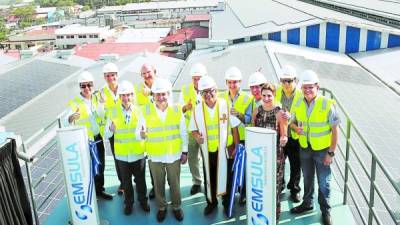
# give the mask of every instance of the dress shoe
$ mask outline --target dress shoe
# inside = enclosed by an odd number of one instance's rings
[[[332,221],[330,213],[323,213],[322,216],[322,221],[324,225],[332,225]]]
[[[124,189],[123,189],[122,185],[120,185],[117,192],[119,194],[117,195],[122,195],[124,193]]]
[[[101,192],[96,194],[98,198],[99,197],[100,197],[106,200],[112,200],[113,198],[113,196],[111,194],[107,193],[104,191]]]
[[[241,195],[239,199],[239,205],[244,206],[246,203],[246,197],[244,194],[243,196]]]
[[[179,221],[182,221],[184,217],[183,211],[180,209],[175,209],[177,210],[173,210],[174,217]]]
[[[145,202],[141,202],[140,205],[143,210],[143,211],[148,212],[150,211],[150,207],[147,201],[143,201]]]
[[[308,206],[301,204],[299,206],[295,207],[290,210],[291,213],[298,214],[308,211],[313,210],[313,206]]]
[[[224,204],[224,212],[227,217],[229,217],[229,206],[225,206]]]
[[[149,193],[149,199],[154,199],[155,197],[155,193],[154,188],[152,188]]]
[[[159,210],[157,213],[157,220],[158,222],[162,222],[166,217],[166,211],[165,209],[163,210]]]
[[[290,197],[293,202],[298,203],[300,202],[300,194],[298,193],[291,193]]]
[[[207,205],[204,209],[204,215],[208,215],[212,213],[217,206],[218,205],[212,204],[207,204]]]
[[[191,196],[192,195],[199,193],[201,190],[201,186],[200,185],[196,185],[196,184],[192,186],[190,192]]]
[[[124,212],[125,215],[130,215],[132,212],[132,206],[130,203],[129,205],[125,205]]]

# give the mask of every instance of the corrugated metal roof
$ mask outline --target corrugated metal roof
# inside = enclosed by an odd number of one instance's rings
[[[2,53],[0,53],[0,65],[9,64],[7,63],[13,62],[18,60],[17,58],[6,55]]]
[[[389,85],[399,93],[400,93],[400,84],[396,83],[396,81],[400,81],[400,66],[399,62],[400,56],[400,47],[396,47],[398,48],[394,48],[372,51],[362,52],[355,54],[350,54],[354,59],[364,67],[376,75],[386,83]]]
[[[204,7],[217,6],[218,2],[217,0],[189,0],[185,1],[170,1],[154,2],[132,3],[128,4],[127,3],[123,9],[123,11],[147,10],[157,10],[170,9],[183,8]]]

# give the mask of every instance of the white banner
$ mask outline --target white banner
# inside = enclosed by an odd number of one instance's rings
[[[247,127],[245,137],[247,161],[246,164],[246,176],[247,220],[247,224],[256,225],[276,225],[276,142],[277,136],[275,131],[269,129],[256,127]]]
[[[87,130],[83,127],[69,127],[57,130],[58,146],[60,150],[62,159],[69,206],[70,209],[71,221],[73,225],[99,225],[98,211],[96,198],[93,174],[91,171],[91,161],[88,143]]]

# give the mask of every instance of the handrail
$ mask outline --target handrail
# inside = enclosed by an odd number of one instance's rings
[[[344,177],[341,175],[344,180],[344,192],[343,203],[346,204],[348,200],[348,194],[352,197],[360,217],[364,224],[370,225],[374,223],[373,220],[375,220],[377,224],[383,224],[375,208],[376,197],[379,197],[380,201],[381,201],[395,224],[399,222],[397,217],[390,207],[383,195],[381,189],[376,183],[376,176],[378,167],[383,172],[384,176],[390,184],[391,188],[400,196],[400,188],[396,183],[372,148],[370,143],[366,140],[350,118],[349,114],[340,102],[336,100],[336,104],[346,118],[346,127],[345,131],[341,128],[342,133],[345,137],[345,148],[342,148],[338,142],[338,150],[345,149],[345,154],[344,161],[345,159]],[[369,186],[369,196],[363,191],[361,183],[355,173],[353,168],[350,164],[350,155],[354,155],[354,159],[359,163],[363,171],[367,177],[370,183]],[[371,158],[371,162],[370,169],[367,168],[356,151],[355,147],[351,141],[353,136],[356,136],[367,150]],[[368,214],[367,219],[364,218],[354,197],[354,193],[358,193],[360,193],[368,204]],[[322,94],[324,95],[329,94],[331,99],[337,100],[336,96],[329,90],[321,87]],[[353,191],[349,183],[350,174],[352,176],[359,190]],[[376,191],[378,195],[374,195]],[[352,135],[352,130],[353,132],[355,135]],[[340,168],[337,163],[338,168]]]

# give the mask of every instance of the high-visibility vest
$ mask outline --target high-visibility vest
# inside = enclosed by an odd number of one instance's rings
[[[184,104],[188,104],[190,99],[190,103],[191,102],[193,107],[191,111],[186,111],[184,115],[186,120],[186,125],[188,126],[190,119],[190,118],[192,114],[192,110],[194,110],[194,108],[196,104],[197,96],[193,83],[189,85],[183,85],[181,90],[182,92],[184,103]]]
[[[123,161],[130,162],[132,161],[131,158],[138,158],[133,156],[135,156],[144,154],[144,141],[138,141],[135,134],[138,121],[138,116],[141,112],[136,107],[132,105],[132,112],[130,116],[130,120],[128,124],[125,123],[125,117],[122,108],[121,104],[111,109],[111,119],[114,124],[116,128],[114,135],[114,143],[115,155],[116,159]]]
[[[223,93],[221,97],[225,99],[228,103],[230,107],[232,107],[237,111],[242,114],[245,114],[245,112],[247,108],[251,103],[253,98],[254,97],[242,91],[240,91],[240,94],[232,106],[232,101],[230,100],[229,91],[227,91]],[[242,141],[245,140],[245,127],[243,123],[241,123],[238,128],[241,142]]]
[[[177,105],[174,105],[167,108],[166,117],[164,122],[161,121],[158,115],[154,104],[146,104],[142,109],[143,116],[146,122],[147,130],[147,138],[145,144],[145,150],[150,157],[158,157],[168,155],[177,155],[181,151],[182,141],[180,134],[180,121],[182,116],[181,107]]]
[[[208,148],[209,152],[215,152],[218,150],[219,140],[219,132],[220,134],[219,125],[219,105],[217,101],[216,107],[215,105],[216,109],[214,112],[214,116],[211,120],[211,116],[209,112],[203,101],[203,108],[205,116],[205,125],[207,132],[207,140]],[[225,147],[232,145],[233,141],[233,138],[230,123],[228,120],[228,135],[227,146]],[[222,149],[226,149],[224,148],[219,148]]]
[[[308,144],[307,137],[311,145],[312,149],[316,151],[325,149],[330,147],[332,134],[331,127],[329,123],[328,115],[334,100],[328,99],[322,96],[317,96],[315,100],[313,109],[309,117],[307,117],[307,106],[305,102],[304,98],[300,98],[296,103],[294,110],[296,117],[297,122],[303,124],[304,135],[299,135],[299,143],[302,148],[307,148]]]
[[[94,135],[92,125],[90,122],[90,114],[87,110],[87,108],[83,99],[78,96],[77,95],[74,99],[69,102],[69,107],[71,108],[72,112],[76,112],[79,107],[80,118],[76,120],[75,121],[75,125],[81,126],[85,126],[87,129],[88,138],[91,140],[94,140]],[[99,126],[101,135],[105,134],[104,133],[103,118],[102,118],[98,115],[96,111],[95,112],[95,120]],[[98,100],[96,95],[92,95],[91,101],[94,107],[97,109],[98,105]]]
[[[116,98],[119,100],[115,101],[114,98],[114,97],[109,88],[105,87],[101,89],[101,93],[105,98],[104,107],[106,112],[108,111],[114,107],[121,104],[121,102],[119,98]]]
[[[302,92],[298,89],[296,87],[294,97],[292,103],[290,107],[290,111],[288,112],[293,113],[294,111],[295,104],[298,100],[303,98]],[[276,91],[276,94],[275,101],[281,104],[282,106],[282,99],[283,89],[282,85],[279,85]],[[297,139],[299,138],[297,133],[293,130],[291,128],[290,133],[291,131],[291,136],[293,139]]]
[[[135,84],[134,87],[136,95],[136,104],[140,106],[150,104],[152,103],[149,97],[149,96],[144,95],[144,89],[143,85],[145,84],[141,84],[139,85]]]

